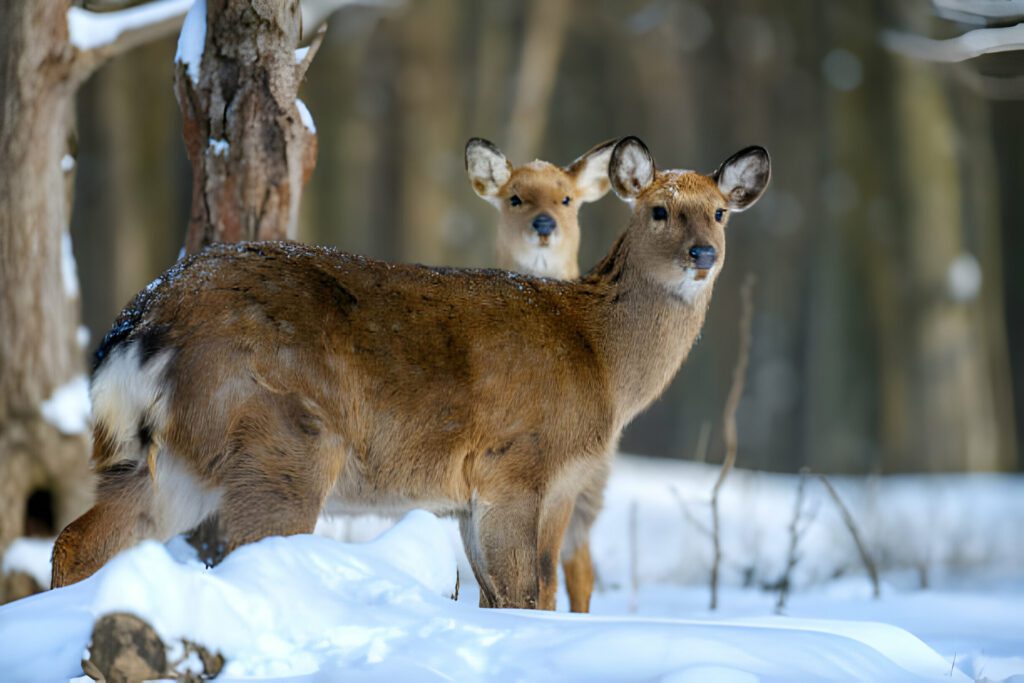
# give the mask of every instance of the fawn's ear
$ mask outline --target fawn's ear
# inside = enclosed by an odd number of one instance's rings
[[[750,207],[760,198],[768,184],[771,176],[770,158],[766,150],[759,146],[751,146],[740,151],[728,158],[712,176],[729,202],[729,208],[734,212],[740,212]]]
[[[608,171],[610,159],[617,140],[612,139],[596,145],[577,159],[564,170],[574,179],[576,187],[576,195],[579,203],[592,202],[598,200],[608,192],[611,186]]]
[[[474,190],[480,197],[489,200],[495,197],[511,176],[512,165],[494,144],[481,138],[471,138],[466,145],[465,154],[466,169]]]
[[[617,195],[625,201],[631,202],[648,187],[655,177],[655,165],[652,155],[644,143],[638,138],[630,136],[620,140],[613,149],[609,164],[609,177],[612,187]]]

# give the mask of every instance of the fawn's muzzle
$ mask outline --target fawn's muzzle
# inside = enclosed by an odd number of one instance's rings
[[[535,218],[532,223],[532,227],[540,236],[545,237],[550,235],[557,228],[557,223],[553,217],[546,213],[542,213]]]
[[[715,264],[717,255],[714,247],[710,246],[694,246],[689,249],[689,255],[693,261],[693,267],[699,270],[705,270],[709,269]]]

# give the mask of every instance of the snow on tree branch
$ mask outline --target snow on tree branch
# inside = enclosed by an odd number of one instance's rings
[[[67,14],[69,41],[79,51],[74,62],[80,77],[84,78],[109,58],[143,44],[175,33],[194,0],[156,0],[149,3],[125,9],[108,12],[94,12],[77,7],[69,8]]]
[[[884,32],[882,38],[885,46],[896,52],[915,58],[944,63],[960,62],[987,54],[1020,50],[1024,50],[1024,22],[1011,27],[975,29],[955,38],[943,40],[937,40],[918,35],[892,31]]]
[[[207,21],[206,16],[206,0],[197,0],[185,16],[181,29],[174,62],[184,65],[191,81],[195,84],[199,84],[200,74],[200,66],[205,45]]]
[[[946,19],[968,23],[982,24],[995,23],[1010,24],[1024,21],[1024,0],[931,0],[937,14]]]

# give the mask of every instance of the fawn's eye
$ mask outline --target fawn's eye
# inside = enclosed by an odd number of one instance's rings
[[[659,221],[666,220],[668,216],[668,213],[666,208],[662,206],[657,206],[652,209],[652,218]]]
[[[719,208],[715,212],[714,217],[717,222],[721,222],[723,218],[725,212],[724,209]]]
[[[522,201],[518,195],[512,195],[509,200],[511,206],[515,207],[521,205]]]
[[[562,200],[562,204],[565,206],[569,206],[571,202],[571,198],[567,196]]]

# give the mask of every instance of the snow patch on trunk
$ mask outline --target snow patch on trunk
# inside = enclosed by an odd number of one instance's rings
[[[29,538],[20,538],[13,541],[4,554],[2,564],[0,568],[0,576],[17,571],[23,572],[31,576],[41,588],[47,588],[50,584],[50,558],[52,553],[53,539]]]
[[[183,64],[190,79],[194,84],[199,84],[201,62],[204,50],[207,24],[206,17],[206,0],[196,0],[189,10],[185,17],[179,37],[174,63]]]
[[[87,377],[83,375],[79,375],[55,390],[51,397],[42,403],[41,412],[45,420],[55,426],[62,433],[68,435],[84,434],[88,431],[91,408],[89,393],[89,383]]]
[[[300,118],[304,126],[312,133],[316,134],[316,127],[311,113],[305,103],[300,99],[295,99],[296,106],[299,112]]]
[[[192,4],[192,0],[158,0],[127,9],[103,13],[93,12],[77,7],[69,8],[67,14],[68,31],[71,44],[80,50],[90,50],[113,43],[125,32],[161,22],[186,12]]]
[[[69,232],[65,231],[62,236],[61,247],[61,269],[62,279],[66,296],[70,299],[76,299],[79,295],[79,286],[77,274],[77,266],[73,251],[73,243]]]

